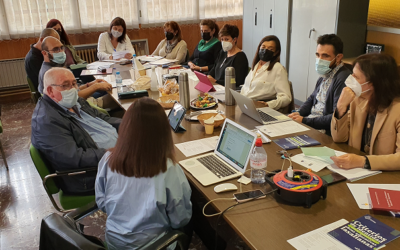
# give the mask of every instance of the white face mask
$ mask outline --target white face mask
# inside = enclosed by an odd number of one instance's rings
[[[72,88],[69,90],[65,90],[60,92],[62,96],[62,100],[58,102],[60,105],[66,108],[71,108],[76,105],[78,98],[78,92],[76,88]]]
[[[223,41],[222,42],[222,47],[224,52],[226,52],[232,49],[233,45],[231,42]]]
[[[111,30],[112,35],[116,38],[120,38],[118,37],[122,36],[123,33],[116,30],[111,29],[113,30]]]
[[[354,92],[357,97],[361,96],[361,94],[367,92],[372,89],[365,90],[367,91],[362,91],[362,86],[370,82],[366,82],[362,84],[358,83],[358,81],[352,76],[354,75],[349,75],[345,82],[345,85],[350,88]]]

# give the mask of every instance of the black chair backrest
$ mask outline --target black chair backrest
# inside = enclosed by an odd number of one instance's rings
[[[74,222],[67,219],[58,214],[54,213],[42,219],[41,227],[40,232],[40,241],[39,250],[104,250],[106,249],[102,243],[99,239],[93,236],[88,236],[80,234],[75,227]]]

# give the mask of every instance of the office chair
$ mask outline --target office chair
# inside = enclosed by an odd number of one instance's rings
[[[81,207],[91,202],[95,201],[95,195],[83,196],[74,195],[70,195],[64,194],[62,190],[59,188],[54,180],[54,178],[62,176],[84,174],[90,171],[97,171],[97,167],[89,169],[75,170],[71,171],[59,172],[55,172],[49,168],[42,157],[40,152],[31,144],[30,147],[30,154],[33,162],[40,176],[43,181],[43,185],[45,189],[47,194],[56,210],[62,213],[66,213],[72,211],[73,209]],[[58,206],[53,196],[53,195],[59,193],[59,199],[62,209]]]
[[[32,101],[36,104],[39,99],[41,96],[41,95],[37,89],[35,87],[29,77],[27,77],[28,85],[31,93],[31,97]]]
[[[0,139],[0,149],[2,156],[2,158],[4,162],[5,166],[8,172],[9,169],[8,166],[6,159],[6,157],[2,144]],[[1,118],[0,120],[0,134],[2,134],[2,131],[3,133]]]
[[[88,250],[101,250],[106,249],[105,243],[104,243],[98,238],[93,236],[85,235],[80,227],[77,226],[76,222],[85,217],[98,210],[96,203],[92,202],[67,214],[63,217],[58,214],[53,213],[42,219],[40,234],[40,241],[39,250],[79,250],[83,249]],[[143,250],[160,250],[165,249],[174,242],[177,242],[177,249],[183,249],[189,239],[183,232],[176,230],[172,230],[150,245],[139,249]]]

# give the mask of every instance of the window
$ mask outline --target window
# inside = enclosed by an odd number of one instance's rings
[[[139,26],[138,16],[137,1],[131,0],[79,0],[79,9],[81,25],[83,31],[103,31],[109,28],[110,23],[115,17],[119,17],[123,18],[126,23],[128,29],[138,28]]]
[[[15,39],[29,37],[37,37],[45,27],[48,21],[53,18],[59,19],[69,34],[94,31],[103,31],[107,29],[112,19],[118,16],[124,18],[128,29],[138,28],[140,22],[143,27],[162,25],[164,22],[173,20],[182,23],[189,23],[198,22],[202,19],[209,18],[220,20],[225,20],[238,18],[242,18],[243,8],[243,0],[0,0],[0,40],[9,39]]]

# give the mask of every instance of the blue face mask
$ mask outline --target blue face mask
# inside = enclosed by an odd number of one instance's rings
[[[62,96],[62,100],[58,102],[58,104],[66,108],[71,108],[76,105],[78,98],[78,92],[76,88],[72,88],[69,90],[65,90],[60,92]]]
[[[316,61],[315,65],[316,71],[319,75],[325,75],[331,72],[333,70],[330,67],[331,62],[336,59],[334,59],[331,61],[329,61],[317,58]]]
[[[53,61],[55,63],[60,64],[64,64],[66,59],[66,53],[63,51],[56,53],[52,53],[54,54],[50,56],[51,61]]]

